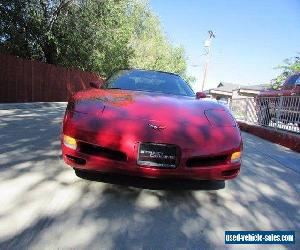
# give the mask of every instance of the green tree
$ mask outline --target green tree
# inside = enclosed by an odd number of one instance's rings
[[[48,63],[74,67],[97,72],[101,74],[107,74],[119,67],[123,66],[128,66],[128,59],[130,52],[127,47],[130,34],[125,22],[126,18],[125,11],[127,7],[128,1],[122,0],[108,0],[104,1],[90,0],[81,1],[69,0],[29,0],[25,1],[3,0],[0,6],[0,51],[31,59],[37,59]]]
[[[183,48],[174,46],[167,39],[161,27],[160,21],[150,8],[148,2],[140,0],[32,0],[16,1],[12,0],[1,0],[0,5],[0,53],[7,53],[27,58],[40,60],[49,63],[71,67],[77,67],[83,70],[93,71],[105,76],[119,69],[131,67],[168,71],[182,75],[187,80],[191,79],[186,74],[186,56]]]
[[[126,12],[128,5],[128,1],[123,0],[115,1],[117,0],[95,1],[85,1],[80,5],[74,7],[67,17],[62,18],[62,23],[65,27],[61,43],[65,45],[61,49],[61,63],[66,66],[75,66],[85,70],[97,72],[103,75],[108,75],[120,68],[129,68],[128,60],[133,52],[128,48],[128,44],[131,34],[131,26],[128,20],[128,12]]]
[[[137,1],[132,12],[133,13],[131,22],[133,26],[132,28],[133,32],[129,45],[133,51],[133,55],[130,59],[130,67],[149,69],[166,71],[176,73],[182,75],[186,80],[190,81],[193,80],[186,75],[186,68],[187,68],[185,52],[183,46],[177,47],[172,45],[165,36],[158,18],[151,10],[146,2],[141,2]]]
[[[0,4],[0,51],[20,56],[26,58],[30,58],[42,60],[49,63],[57,64],[58,50],[58,44],[59,42],[55,33],[57,29],[56,25],[58,20],[61,16],[66,15],[73,3],[72,0],[51,1],[37,0],[26,0],[22,1],[6,0],[2,0]]]

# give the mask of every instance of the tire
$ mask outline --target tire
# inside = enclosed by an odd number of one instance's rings
[[[77,169],[74,168],[75,173],[77,177],[85,179],[88,177],[89,173],[83,170]]]

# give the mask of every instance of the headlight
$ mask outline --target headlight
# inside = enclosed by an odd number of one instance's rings
[[[241,157],[241,153],[239,150],[238,152],[234,152],[231,156],[231,163],[236,163],[240,162]]]
[[[220,109],[210,109],[204,111],[206,117],[210,123],[213,127],[232,127],[236,126],[235,120],[234,119],[230,113],[228,111]]]
[[[77,146],[77,143],[75,139],[69,136],[65,135],[63,137],[63,142],[65,146],[70,148],[76,150]]]

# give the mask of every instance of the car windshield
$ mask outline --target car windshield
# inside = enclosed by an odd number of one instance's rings
[[[155,71],[139,70],[122,70],[108,78],[107,81],[103,84],[102,88],[109,89],[120,89],[138,91],[144,91],[160,93],[174,95],[191,96],[195,95],[193,91],[187,83],[179,76],[174,74],[162,72]]]

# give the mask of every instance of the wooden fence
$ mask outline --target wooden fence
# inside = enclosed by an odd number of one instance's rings
[[[7,102],[43,102],[66,101],[71,94],[79,90],[89,88],[90,81],[103,81],[98,74],[87,72],[72,68],[66,68],[31,60],[22,59],[14,56],[6,55],[0,55],[0,103]]]

